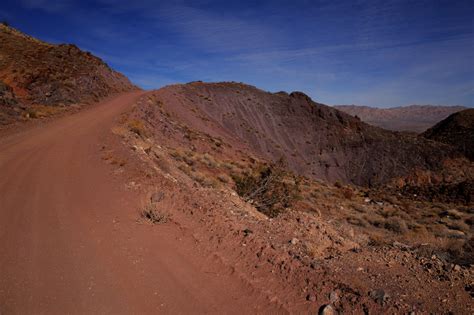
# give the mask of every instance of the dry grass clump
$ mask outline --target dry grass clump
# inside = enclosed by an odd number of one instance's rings
[[[354,192],[351,188],[347,187],[340,188],[342,196],[346,199],[351,200],[354,196]]]
[[[267,165],[260,167],[252,173],[235,174],[231,175],[235,183],[236,192],[248,202],[254,205],[256,209],[270,217],[275,217],[293,205],[300,195],[299,179],[287,172],[283,162],[280,161],[275,164]]]
[[[347,221],[347,222],[353,225],[359,226],[362,227],[367,227],[368,225],[367,221],[364,218],[356,216],[350,216],[346,219]]]
[[[408,228],[406,223],[402,218],[398,217],[391,217],[387,219],[386,219],[384,223],[384,228],[398,234],[404,234],[408,232]]]
[[[35,119],[49,117],[57,114],[65,110],[64,109],[63,107],[56,106],[34,105],[30,105],[26,110],[26,117],[29,118]]]
[[[209,176],[201,172],[197,171],[192,171],[189,175],[194,181],[198,182],[201,186],[209,188],[215,188],[217,185],[217,183],[212,176]]]
[[[207,153],[206,153],[200,157],[200,161],[208,167],[211,168],[215,168],[219,167],[219,163],[214,159],[214,157]]]
[[[142,137],[145,137],[147,133],[146,130],[146,128],[142,120],[134,119],[129,121],[128,121],[127,125],[130,131]]]
[[[161,213],[157,210],[155,206],[150,204],[150,205],[146,206],[140,213],[140,217],[145,220],[153,224],[162,224],[168,222],[169,218],[166,214]]]

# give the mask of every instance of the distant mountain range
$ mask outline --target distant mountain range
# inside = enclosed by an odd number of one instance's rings
[[[466,109],[466,107],[460,106],[444,106],[422,105],[416,105],[388,108],[378,108],[365,106],[349,105],[336,105],[334,107],[351,115],[359,117],[363,121],[372,125],[386,129],[396,131],[409,131],[419,133],[423,132],[445,118],[454,113]]]

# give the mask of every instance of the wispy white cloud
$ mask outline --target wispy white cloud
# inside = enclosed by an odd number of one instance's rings
[[[77,1],[56,2],[51,0],[21,0],[24,7],[38,9],[67,16],[77,25],[75,41],[83,48],[91,51],[131,77],[137,83],[147,88],[179,81],[198,80],[228,80],[245,81],[269,90],[303,90],[319,101],[332,104],[349,103],[384,106],[446,101],[452,103],[457,99],[474,106],[472,74],[472,63],[474,48],[474,29],[465,23],[459,23],[459,17],[454,14],[439,14],[426,19],[420,13],[430,15],[438,4],[428,0],[412,1],[389,0],[381,2],[374,0],[343,1],[319,0],[294,0],[291,5],[286,0],[266,0],[240,5],[232,2],[227,6],[212,0],[184,0],[164,1],[142,0],[96,0],[93,10]]]
[[[163,6],[158,13],[157,22],[161,23],[165,22],[176,35],[183,40],[194,46],[209,52],[231,52],[247,50],[257,50],[274,46],[279,39],[280,35],[272,29],[253,19],[244,19],[231,15],[222,15],[189,6],[181,5]]]

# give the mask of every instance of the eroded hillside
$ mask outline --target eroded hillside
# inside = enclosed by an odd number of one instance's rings
[[[77,46],[64,44],[55,45],[40,41],[4,24],[0,24],[0,116],[0,122],[8,122],[20,116],[39,116],[55,111],[41,106],[65,106],[73,104],[94,102],[109,95],[132,90],[137,88],[124,76],[113,70],[100,59],[87,52],[83,52]]]
[[[140,222],[158,226],[175,225],[189,232],[199,249],[228,264],[232,274],[237,274],[258,292],[267,292],[269,300],[294,313],[311,312],[321,309],[358,313],[396,313],[449,311],[462,313],[471,309],[468,304],[473,294],[471,265],[474,261],[472,230],[473,216],[471,203],[464,200],[435,200],[381,187],[374,189],[358,187],[337,182],[333,184],[292,173],[267,159],[248,142],[244,142],[236,132],[212,118],[222,110],[230,110],[218,102],[208,105],[214,116],[201,109],[201,102],[211,102],[215,94],[199,94],[196,99],[188,88],[183,96],[182,86],[174,86],[150,93],[140,99],[131,113],[123,116],[121,123],[112,130],[126,146],[119,150],[107,147],[103,149],[103,159],[113,167],[114,174],[125,174],[130,181],[129,188],[148,192],[147,202],[138,214]],[[423,173],[407,178],[413,185],[430,177]],[[241,112],[249,111],[244,101],[240,99]],[[462,166],[472,175],[472,166]],[[241,86],[238,96],[249,86]],[[242,98],[247,101],[252,96],[248,94]],[[228,83],[215,85],[228,88]],[[199,82],[191,84],[208,86]],[[461,165],[452,165],[457,170]]]
[[[301,92],[272,94],[247,85],[236,83],[217,83],[209,84],[197,82],[192,84],[170,86],[155,92],[156,98],[171,115],[187,126],[214,137],[220,137],[233,146],[248,150],[265,159],[274,160],[281,158],[285,159],[291,169],[297,173],[308,177],[368,186],[376,186],[410,174],[416,169],[427,170],[441,169],[444,160],[460,156],[451,147],[419,137],[393,132],[371,126],[351,116],[326,105],[316,103]],[[150,107],[144,118],[155,128],[164,128],[153,118],[156,107]]]

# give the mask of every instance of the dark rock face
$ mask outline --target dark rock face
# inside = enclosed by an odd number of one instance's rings
[[[423,136],[429,139],[448,144],[456,148],[472,161],[474,160],[474,109],[467,109],[451,115],[423,133]]]

